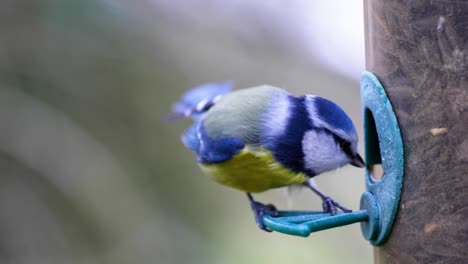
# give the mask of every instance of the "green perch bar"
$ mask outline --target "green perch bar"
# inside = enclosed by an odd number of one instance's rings
[[[331,215],[330,213],[325,213],[321,211],[280,211],[279,216],[275,217],[268,215],[263,215],[263,222],[265,226],[274,231],[286,234],[305,237],[309,237],[310,233],[337,227],[348,225],[359,222],[367,221],[369,216],[367,210],[362,210],[349,213],[339,212],[335,215]]]

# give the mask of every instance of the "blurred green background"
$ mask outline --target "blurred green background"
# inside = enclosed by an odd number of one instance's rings
[[[176,1],[2,0],[0,7],[0,263],[326,263],[371,263],[371,246],[361,237],[359,225],[320,232],[304,238],[261,232],[257,227],[244,194],[217,184],[201,173],[196,164],[194,155],[180,144],[180,135],[190,121],[167,123],[163,119],[173,103],[187,89],[205,82],[231,80],[240,88],[266,83],[285,88],[294,94],[312,93],[326,97],[340,104],[351,116],[362,136],[358,77],[350,79],[324,66],[306,54],[298,37],[302,31],[295,28],[301,21],[287,20],[295,17],[293,8],[275,11],[285,17],[272,17],[263,9],[236,6],[236,13],[218,12],[219,5],[209,1],[196,1],[199,8]],[[358,209],[360,194],[364,189],[363,170],[347,167],[316,179],[322,189],[347,207]],[[307,190],[288,198],[282,189],[256,195],[259,201],[275,203],[279,208],[306,209],[320,209],[320,200]]]

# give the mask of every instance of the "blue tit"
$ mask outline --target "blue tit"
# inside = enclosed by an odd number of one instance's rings
[[[320,191],[311,179],[319,174],[339,168],[347,164],[364,167],[364,161],[358,153],[358,138],[354,125],[346,113],[336,104],[326,99],[314,95],[294,96],[282,89],[267,85],[232,91],[232,83],[225,83],[211,83],[193,88],[184,94],[181,100],[175,104],[169,119],[189,117],[194,121],[191,127],[182,134],[182,142],[198,156],[198,163],[202,171],[221,184],[246,192],[257,223],[262,230],[269,231],[262,223],[262,214],[268,214],[274,216],[279,215],[274,206],[263,204],[254,200],[251,194],[265,191],[269,189],[293,185],[306,185],[322,199],[323,210],[333,215],[340,209],[345,212],[351,211]]]

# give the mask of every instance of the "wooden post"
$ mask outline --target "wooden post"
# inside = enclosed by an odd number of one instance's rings
[[[468,53],[468,1],[432,1],[366,0],[365,4],[366,34],[366,68],[376,74],[384,86],[393,105],[401,128],[405,151],[405,174],[401,202],[394,227],[387,243],[375,249],[375,263],[468,263]]]

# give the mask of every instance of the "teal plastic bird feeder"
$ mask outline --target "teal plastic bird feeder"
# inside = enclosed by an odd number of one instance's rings
[[[361,195],[360,210],[348,213],[340,212],[335,215],[317,211],[280,211],[279,216],[275,217],[264,215],[263,220],[264,225],[274,231],[292,235],[307,237],[310,233],[360,222],[363,236],[373,245],[377,246],[383,244],[389,236],[398,208],[404,172],[404,160],[403,145],[399,126],[391,104],[381,84],[375,75],[366,71],[361,75],[361,96],[363,107],[364,119],[366,171],[365,175],[366,191]],[[380,180],[376,180],[372,174],[373,167],[380,164],[385,172]]]

